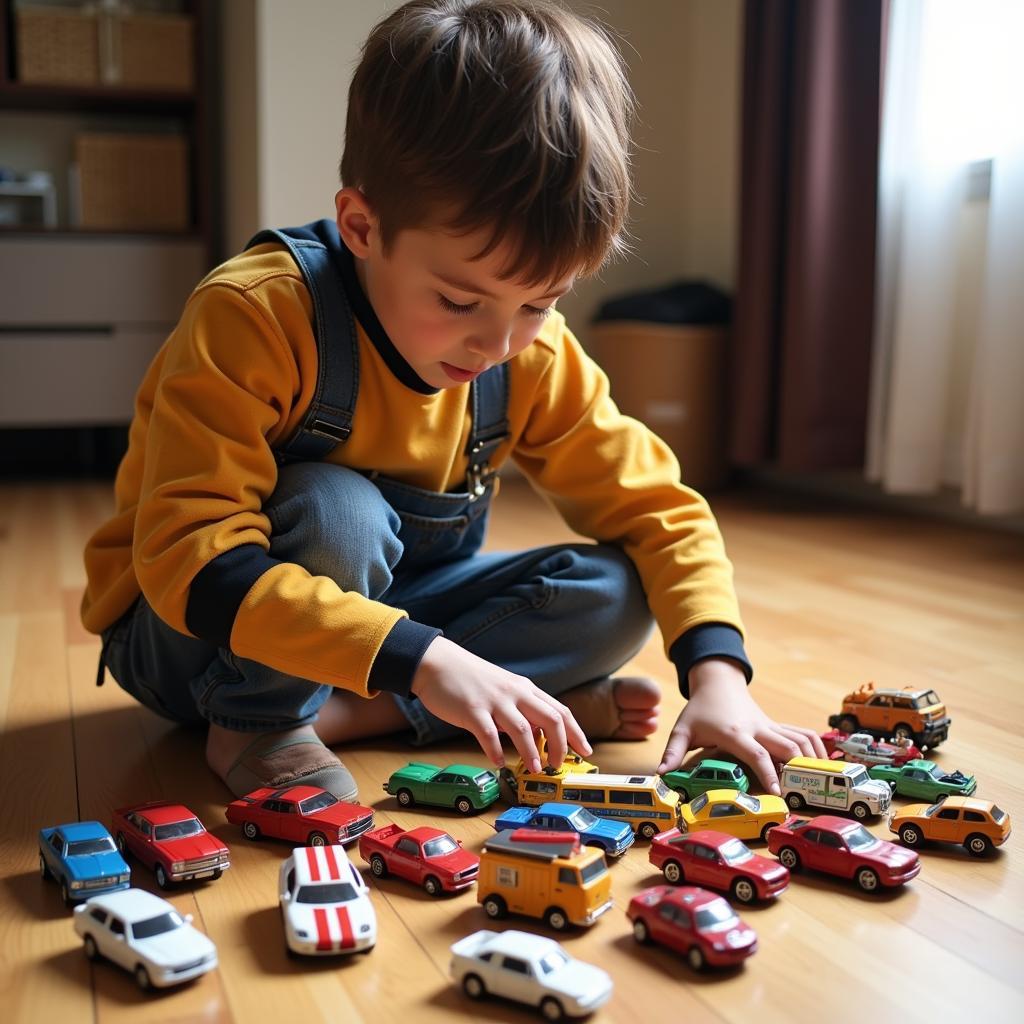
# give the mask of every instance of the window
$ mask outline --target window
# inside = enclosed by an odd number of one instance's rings
[[[503,963],[504,968],[519,974],[528,975],[532,973],[527,962],[512,957],[504,956]]]
[[[959,820],[959,811],[955,808],[951,808],[949,809],[942,809],[935,815],[937,819],[946,820]]]
[[[401,838],[395,845],[395,850],[401,853],[412,856],[416,856],[419,851],[419,847],[415,841],[407,838]]]
[[[634,804],[638,806],[653,806],[653,797],[651,793],[647,791],[638,791],[633,793],[634,800]]]
[[[658,913],[661,918],[669,922],[673,922],[676,918],[676,909],[674,905],[669,903],[662,903],[658,909]]]
[[[525,785],[525,791],[529,793],[536,793],[542,795],[553,795],[557,790],[556,784],[549,782],[531,781],[527,781]],[[565,799],[570,799],[567,795]]]
[[[478,959],[482,962],[486,963],[490,963],[494,955],[493,951],[489,951],[479,955]]]
[[[107,913],[98,907],[92,907],[89,912],[89,916],[94,920],[101,925],[105,925],[107,920]]]
[[[460,786],[469,786],[469,779],[463,776],[457,775],[453,777],[453,783]]]
[[[808,828],[802,833],[808,842],[817,843],[821,842],[821,833],[819,829],[813,828]]]
[[[331,794],[326,792],[322,792],[314,796],[307,798],[301,802],[300,809],[303,814],[310,814],[335,804],[339,802],[337,798]]]
[[[499,866],[497,872],[497,884],[506,887],[516,887],[518,884],[518,871],[512,867],[504,866]]]
[[[712,809],[710,813],[710,818],[719,818],[740,815],[744,812],[738,807],[731,803],[716,804]]]
[[[146,818],[139,817],[138,822],[139,828],[143,835],[148,838],[152,836],[153,830],[151,823]]]
[[[836,776],[838,777],[832,777],[831,782],[831,789],[845,789],[847,786],[847,780],[844,778]]]
[[[570,802],[605,803],[606,801],[605,791],[600,789],[584,788],[563,789],[563,801]]]
[[[132,925],[132,932],[135,939],[146,939],[175,930],[184,925],[184,921],[176,911],[170,911],[149,919],[137,922]]]
[[[694,843],[691,848],[694,856],[698,858],[710,861],[717,860],[716,852],[712,849],[701,844]]]
[[[184,838],[203,834],[205,830],[199,820],[195,817],[157,826],[155,830],[155,840],[160,841]]]
[[[51,835],[49,842],[54,851],[59,855],[63,853],[63,841],[61,836],[56,832]]]
[[[426,842],[423,847],[423,855],[426,857],[432,857],[441,856],[452,852],[458,849],[458,845],[449,835],[445,834],[444,836],[440,836]]]
[[[278,809],[281,814],[293,814],[297,813],[297,805],[292,801],[288,801],[282,800],[278,802]]]
[[[357,894],[355,887],[347,882],[332,882],[300,886],[295,901],[302,904],[334,904],[354,900]]]
[[[288,873],[286,879],[286,887],[289,892],[293,892],[295,888],[296,873],[293,867]]]
[[[712,780],[718,777],[717,773],[710,769],[704,768],[696,772],[695,779]]]
[[[829,831],[821,830],[819,842],[822,846],[832,849],[843,849],[844,846],[839,836]]]
[[[125,926],[123,921],[115,917],[111,916],[109,923],[109,930],[115,935],[124,935],[125,931]]]
[[[441,772],[433,777],[432,782],[440,784],[454,784],[457,780],[457,776],[449,772]]]
[[[984,815],[976,811],[968,810],[964,812],[964,820],[971,822],[985,822],[986,820]]]
[[[262,807],[264,810],[276,813],[280,811],[280,802],[275,799],[268,799],[263,802]]]
[[[614,790],[609,792],[609,803],[620,805],[628,805],[632,806],[635,802],[634,798],[635,794],[631,791],[625,790]]]
[[[558,870],[558,880],[560,884],[572,886],[578,885],[578,878],[576,872],[571,868],[563,867]]]

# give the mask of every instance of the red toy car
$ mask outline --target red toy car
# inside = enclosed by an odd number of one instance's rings
[[[779,895],[788,887],[789,871],[777,862],[752,852],[740,839],[714,830],[702,830],[691,833],[681,833],[676,827],[655,836],[649,849],[649,862],[663,872],[666,880],[673,884],[692,883],[731,893],[740,903],[747,904]]]
[[[421,885],[430,896],[437,896],[444,892],[459,892],[471,886],[478,876],[480,859],[477,855],[466,850],[444,830],[425,826],[406,831],[395,823],[382,828],[367,832],[360,837],[358,847],[360,856],[368,863],[373,876],[382,878],[391,873]]]
[[[373,809],[358,804],[340,801],[333,795],[316,787],[298,785],[278,789],[260,788],[229,804],[226,810],[227,821],[241,825],[246,839],[254,840],[263,835],[310,846],[320,846],[350,843],[373,825]]]
[[[768,847],[791,872],[803,866],[842,877],[854,879],[863,892],[875,892],[881,887],[899,887],[920,873],[920,862],[917,854],[889,841],[878,839],[858,822],[832,815],[823,815],[810,819],[792,816],[768,834]]]
[[[880,764],[890,764],[898,767],[913,759],[919,759],[923,757],[921,750],[908,739],[903,740],[893,739],[884,742],[875,739],[868,734],[849,734],[838,729],[832,729],[819,735],[830,758],[865,764],[870,767]]]
[[[203,878],[217,879],[230,865],[228,847],[208,832],[194,813],[184,806],[157,801],[115,810],[110,830],[123,857],[130,853],[154,873],[158,885],[163,889],[169,888],[172,883]]]
[[[700,888],[659,885],[644,890],[632,898],[626,913],[632,923],[634,936],[638,942],[645,943],[653,939],[684,955],[693,970],[702,970],[706,965],[730,966],[740,963],[757,950],[756,932],[740,920],[726,900],[719,895]]]

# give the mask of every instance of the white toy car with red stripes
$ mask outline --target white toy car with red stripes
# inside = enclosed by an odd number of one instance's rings
[[[297,848],[282,864],[279,877],[279,892],[287,946],[295,954],[322,956],[369,951],[376,944],[377,932],[376,916],[363,879],[340,845]]]

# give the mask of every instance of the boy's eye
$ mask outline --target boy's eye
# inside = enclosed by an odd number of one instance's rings
[[[442,293],[437,293],[438,302],[444,310],[450,313],[458,315],[466,315],[474,312],[477,307],[478,303],[472,303],[464,305],[453,302],[446,297]]]
[[[552,306],[541,308],[529,306],[524,307],[528,315],[542,319],[548,316],[551,312],[553,307]]]

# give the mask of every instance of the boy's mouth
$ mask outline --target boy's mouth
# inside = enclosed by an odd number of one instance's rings
[[[469,371],[442,361],[440,365],[448,376],[453,380],[462,383],[471,381],[481,374],[482,370]]]

